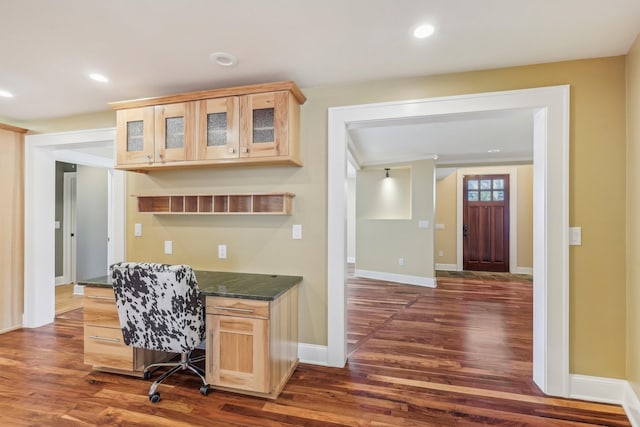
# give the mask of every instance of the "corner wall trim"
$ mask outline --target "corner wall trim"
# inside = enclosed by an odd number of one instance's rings
[[[300,363],[304,363],[323,366],[328,366],[328,350],[327,346],[311,344],[299,343],[298,348],[298,355]]]
[[[622,405],[627,416],[633,427],[640,427],[640,400],[633,390],[631,386],[626,380],[571,374],[570,377],[570,397],[576,399],[605,403]]]
[[[421,286],[435,288],[436,286],[436,282],[435,278],[418,276],[404,275],[392,273],[372,271],[367,270],[355,269],[354,276],[359,277],[391,282],[407,284]]]

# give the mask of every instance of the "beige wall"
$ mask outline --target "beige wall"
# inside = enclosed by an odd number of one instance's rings
[[[515,221],[516,231],[517,260],[510,260],[512,272],[514,267],[529,269],[533,268],[533,165],[521,165],[516,166],[461,168],[445,178],[437,182],[436,191],[437,195],[436,204],[436,223],[443,224],[445,228],[441,230],[436,230],[435,244],[436,264],[456,264],[457,236],[456,230],[458,187],[462,181],[462,176],[472,174],[495,174],[503,173],[507,170],[513,171],[510,185],[513,186],[515,181],[518,188],[512,188],[511,193],[517,195],[515,202],[517,217],[510,216],[511,223]],[[438,256],[441,250],[444,256]]]
[[[0,148],[3,152],[0,156],[0,194],[2,198],[0,206],[0,333],[22,326],[23,302],[23,220],[24,192],[23,183],[24,135],[22,131],[13,131],[0,125]]]
[[[640,35],[636,40],[627,58],[627,126],[628,136],[627,159],[627,285],[627,377],[636,393],[640,395]]]
[[[356,269],[384,273],[430,278],[434,278],[433,245],[433,224],[434,160],[422,160],[398,167],[392,167],[390,178],[384,178],[382,167],[361,170],[357,172],[356,197]],[[418,228],[418,220],[429,220],[429,227],[425,229]],[[397,212],[391,212],[388,205],[395,205]],[[398,258],[404,258],[404,265],[399,265]],[[404,206],[400,209],[396,208],[400,205]]]
[[[356,241],[355,225],[356,219],[356,208],[355,204],[356,200],[356,181],[355,177],[347,179],[347,258],[351,260],[355,259],[356,255],[355,241]]]
[[[434,230],[435,240],[435,264],[447,264],[454,267],[457,263],[457,191],[457,172],[454,171],[444,178],[436,182],[435,224],[442,224],[443,229]]]
[[[144,222],[152,233],[140,239],[128,238],[128,254],[131,259],[156,258],[167,260],[161,253],[161,241],[168,237],[174,238],[175,255],[170,260],[194,260],[197,267],[301,274],[305,276],[300,295],[300,337],[302,342],[326,345],[327,309],[326,305],[327,197],[327,108],[339,106],[567,84],[571,85],[570,114],[570,224],[582,227],[583,246],[570,247],[570,372],[607,377],[624,377],[626,348],[625,225],[626,134],[625,117],[625,56],[576,61],[334,86],[302,88],[308,99],[301,111],[302,168],[246,168],[231,170],[178,171],[144,175],[130,174],[129,192],[198,191],[211,188],[237,191],[282,190],[296,192],[292,217],[257,218],[253,217],[160,217],[137,215],[131,203],[128,209],[128,232],[136,221]],[[224,263],[215,259],[215,245],[222,240],[229,245],[230,259]],[[290,241],[292,223],[303,223],[303,240]],[[55,130],[75,130],[61,126]]]

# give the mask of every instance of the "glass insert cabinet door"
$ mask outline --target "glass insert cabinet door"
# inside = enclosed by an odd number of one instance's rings
[[[196,102],[178,103],[155,106],[155,153],[154,162],[160,162],[190,160],[194,160],[195,124],[195,110]]]
[[[151,163],[155,161],[154,138],[154,106],[138,108],[117,111],[117,164],[134,164]]]
[[[288,129],[287,125],[289,98],[288,92],[273,92],[261,94],[241,96],[241,108],[240,157],[266,157],[284,155],[288,155],[287,133]]]
[[[233,158],[239,158],[239,97],[235,96],[233,97],[212,99],[200,101],[199,112],[198,150],[197,155],[198,160]]]

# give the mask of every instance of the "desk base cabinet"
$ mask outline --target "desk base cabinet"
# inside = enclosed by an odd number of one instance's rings
[[[206,374],[208,382],[217,389],[275,399],[279,394],[294,371],[298,362],[298,291],[296,285],[279,297],[272,301],[265,301],[211,296],[207,297],[207,329]]]
[[[138,376],[142,376],[145,365],[166,361],[174,356],[175,354],[130,347],[124,344],[112,288],[86,287],[83,304],[84,308],[84,363],[91,365],[96,370]]]

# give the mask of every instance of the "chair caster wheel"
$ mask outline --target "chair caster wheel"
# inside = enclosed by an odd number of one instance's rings
[[[200,389],[200,393],[205,396],[209,393],[210,387],[208,384],[207,385],[203,385]]]
[[[143,371],[143,379],[146,380],[150,379],[151,375],[151,373],[152,372],[144,370],[146,371]]]
[[[160,394],[157,392],[149,396],[149,400],[153,403],[156,403],[160,401]]]

